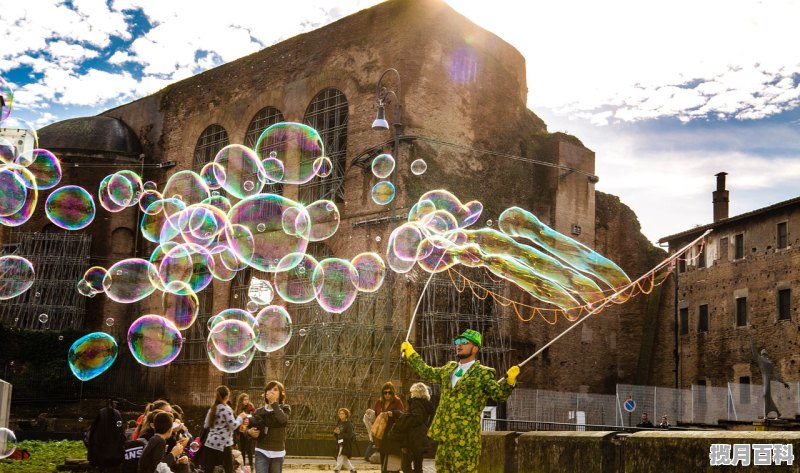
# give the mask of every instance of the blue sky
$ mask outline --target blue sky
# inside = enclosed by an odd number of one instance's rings
[[[544,2],[450,0],[452,7],[515,46],[526,57],[530,108],[544,119],[550,131],[566,131],[579,137],[597,155],[598,190],[617,195],[637,213],[646,236],[652,240],[711,221],[711,196],[717,171],[728,172],[732,216],[797,196],[800,168],[800,56],[797,52],[796,22],[800,15],[800,1],[758,1],[676,0],[668,2],[615,1],[601,2],[571,0]],[[230,0],[212,7],[198,2],[153,0],[29,0],[4,3],[0,26],[0,76],[13,84],[15,95],[13,115],[39,127],[61,119],[92,114],[154,92],[167,85],[373,5],[376,0],[265,2]]]

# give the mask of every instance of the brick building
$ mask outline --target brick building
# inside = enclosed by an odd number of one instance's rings
[[[450,190],[464,202],[476,199],[484,204],[481,226],[511,206],[523,207],[560,232],[567,234],[614,260],[631,276],[641,275],[664,257],[640,232],[635,214],[615,197],[595,191],[595,155],[573,136],[548,132],[543,121],[528,109],[524,58],[512,46],[467,20],[439,0],[392,0],[166,87],[157,93],[90,118],[76,120],[85,127],[120,124],[120,133],[133,133],[143,178],[163,185],[176,170],[199,169],[229,142],[254,146],[262,130],[279,121],[303,122],[319,130],[334,166],[332,175],[298,186],[287,185],[273,190],[306,203],[323,197],[336,201],[342,216],[337,234],[309,251],[348,259],[365,250],[385,254],[389,234],[423,192],[440,188]],[[403,384],[409,377],[396,355],[427,274],[414,272],[389,278],[375,297],[360,296],[354,307],[340,315],[327,314],[309,305],[290,307],[296,334],[285,350],[259,357],[246,371],[232,375],[222,374],[207,362],[205,350],[206,319],[220,310],[243,305],[251,272],[244,271],[230,283],[216,281],[201,294],[201,317],[186,335],[181,356],[169,366],[155,369],[130,368],[150,393],[159,393],[185,405],[205,405],[215,385],[222,382],[255,392],[269,379],[285,379],[293,402],[301,406],[295,420],[312,430],[332,417],[335,407],[345,405],[361,412],[386,378]],[[524,370],[520,379],[527,387],[612,393],[617,382],[632,382],[643,375],[639,361],[646,296],[609,309],[566,336]],[[449,280],[442,279],[426,312],[440,322],[417,321],[411,340],[430,358],[451,356],[451,336],[466,327],[480,328],[491,343],[484,356],[501,371],[524,358],[569,326],[565,319],[551,326],[539,320],[524,322],[506,308],[454,293]],[[93,257],[110,259],[148,254],[153,249],[137,238],[136,215],[127,215],[87,231],[93,234]],[[398,164],[395,179],[398,191],[394,205],[380,207],[369,198],[376,180],[368,168],[371,158],[382,152],[393,152]],[[88,307],[96,312],[86,320],[102,321],[104,310],[120,311],[113,333],[123,340],[125,327],[140,314],[158,313],[160,301],[152,297],[135,304]],[[56,146],[48,137],[72,137],[73,143],[57,142],[60,149],[83,149],[83,155],[94,156],[96,150],[78,134],[68,132],[76,123],[65,120],[42,129],[41,147]],[[386,111],[391,130],[373,131],[379,78],[391,67],[382,84],[395,94]],[[417,177],[409,171],[410,162],[424,158],[429,168]],[[524,299],[520,291],[504,285],[497,290]],[[83,171],[67,167],[65,183]],[[34,221],[25,230],[42,231],[43,222]],[[305,435],[303,426],[293,434]]]
[[[732,217],[728,216],[728,191],[725,185],[725,172],[717,176],[717,188],[713,195],[714,222],[662,238],[659,242],[668,244],[672,254],[708,230],[712,230],[702,245],[694,245],[680,261],[676,272],[677,290],[672,279],[666,291],[673,291],[674,297],[665,297],[659,319],[655,352],[656,360],[649,384],[687,388],[692,385],[724,386],[728,383],[761,384],[761,375],[751,353],[751,341],[760,349],[765,348],[786,382],[797,381],[800,366],[797,283],[800,278],[800,197]]]

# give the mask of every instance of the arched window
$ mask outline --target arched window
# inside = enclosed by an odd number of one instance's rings
[[[229,139],[226,130],[220,125],[214,124],[207,127],[199,137],[196,145],[194,155],[193,170],[199,172],[205,164],[212,161],[220,150],[229,144]]]
[[[299,197],[301,202],[309,203],[321,199],[328,199],[338,202],[344,202],[344,176],[347,142],[348,105],[345,95],[339,90],[332,88],[326,88],[316,95],[307,108],[304,119],[304,123],[316,129],[320,134],[323,140],[325,148],[325,154],[331,161],[334,168],[328,177],[322,178],[316,177],[310,182],[300,186]]]
[[[245,139],[244,145],[254,149],[260,136],[268,127],[277,123],[285,121],[281,112],[276,108],[270,106],[262,109],[255,115],[249,124]],[[266,185],[262,192],[282,195],[283,191],[283,184]],[[261,144],[260,149],[255,150],[262,160],[268,157],[269,153],[269,143],[265,141]]]

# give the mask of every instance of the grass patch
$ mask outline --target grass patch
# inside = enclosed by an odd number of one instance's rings
[[[86,448],[82,442],[65,440],[57,441],[30,441],[17,442],[17,449],[27,449],[30,453],[30,458],[26,460],[0,460],[0,472],[33,473],[56,472],[56,466],[63,464],[67,458],[74,459],[86,459]]]

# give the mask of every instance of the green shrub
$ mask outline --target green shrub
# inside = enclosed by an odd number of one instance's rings
[[[17,443],[17,449],[27,449],[31,457],[27,460],[0,460],[0,472],[33,473],[56,472],[56,466],[61,465],[68,459],[86,459],[86,449],[82,441],[73,441],[64,440],[60,441],[22,441]]]

